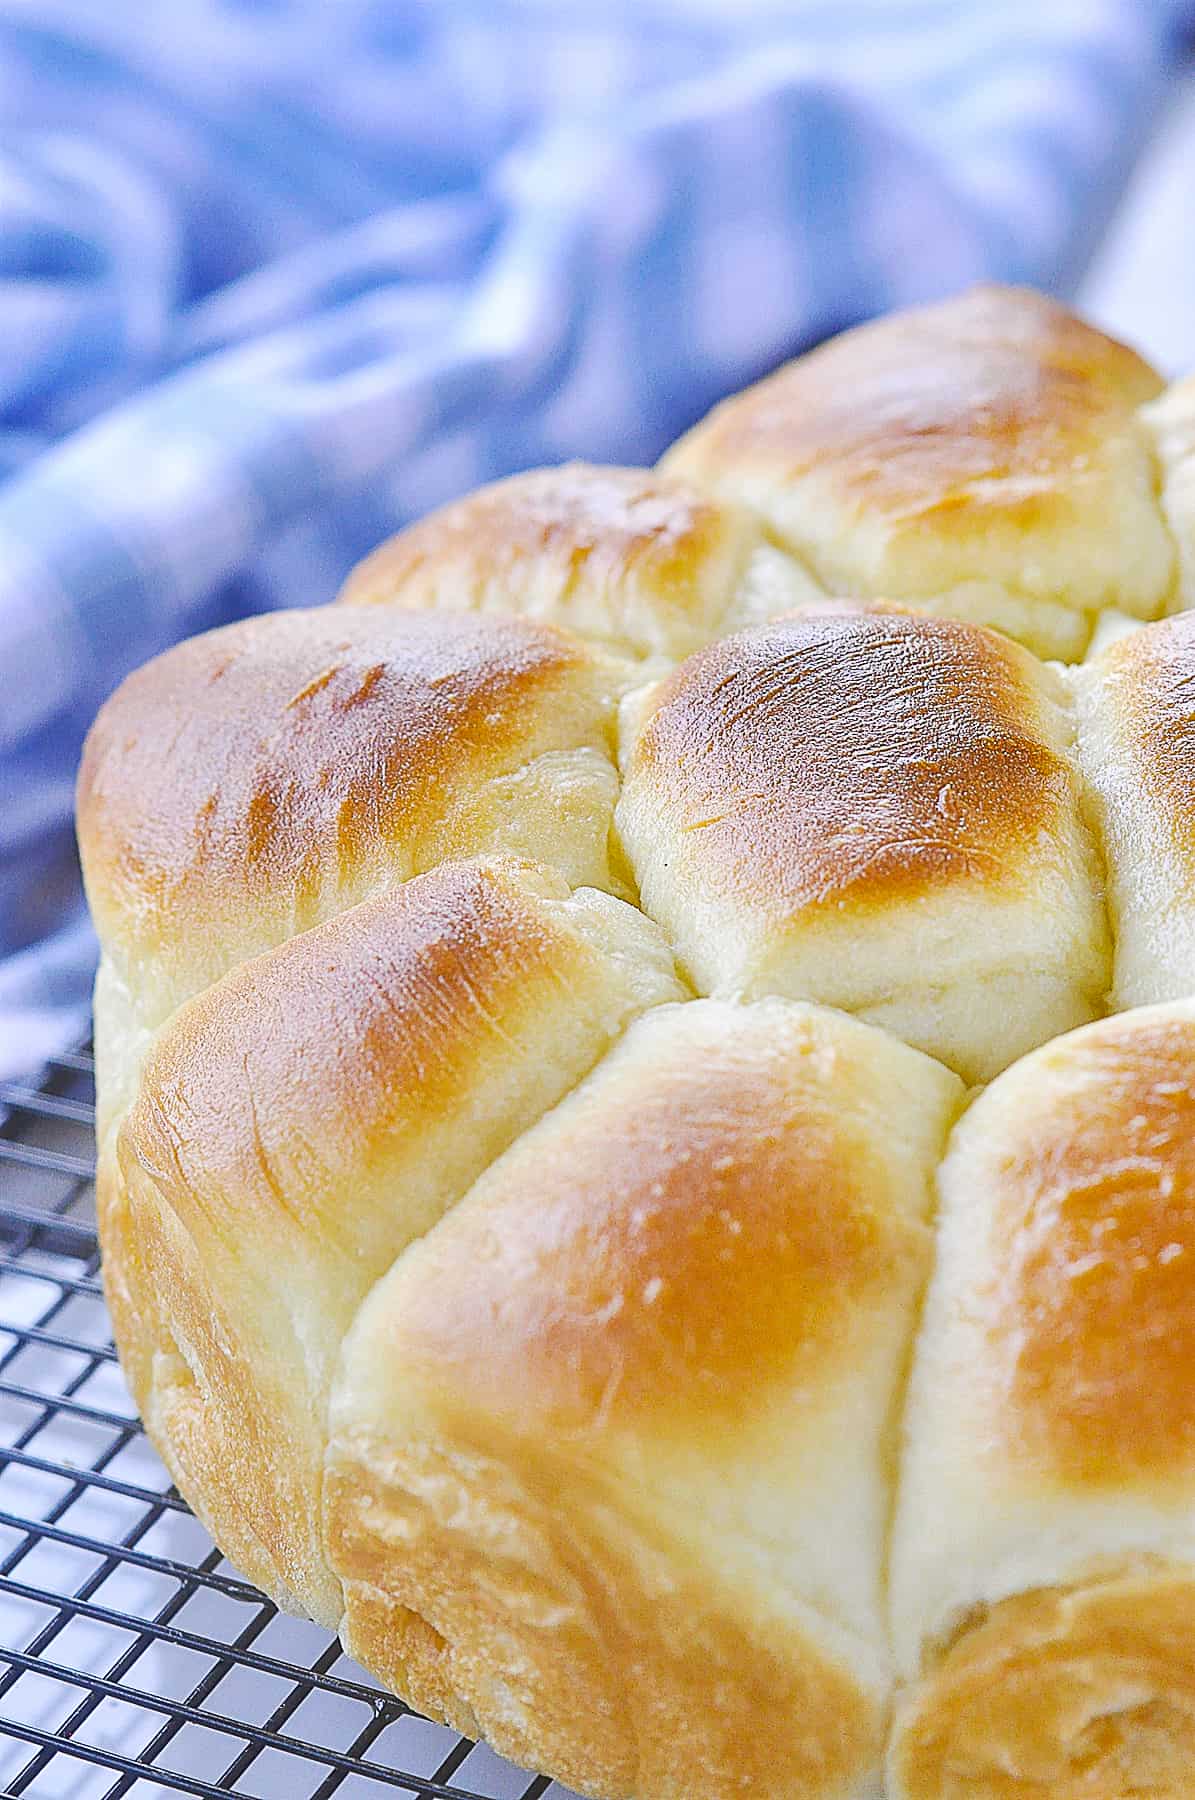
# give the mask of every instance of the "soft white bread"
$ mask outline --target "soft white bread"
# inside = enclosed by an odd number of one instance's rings
[[[682,657],[714,636],[793,607],[822,589],[798,563],[766,540],[761,521],[743,507],[714,499],[683,480],[647,470],[571,465],[535,470],[486,487],[424,518],[383,545],[350,574],[340,598],[355,605],[380,603],[405,609],[520,614],[570,628],[633,656]]]
[[[646,907],[670,935],[682,964],[700,992],[754,996],[771,992],[833,1004],[892,1030],[973,1080],[983,1080],[1044,1039],[1094,1016],[1108,984],[1108,954],[1097,867],[1081,815],[1067,694],[1057,675],[1004,637],[976,626],[882,610],[838,609],[806,612],[722,641],[696,655],[653,691],[627,701],[624,784],[615,816]]]
[[[1160,392],[1161,380],[1137,355],[1039,294],[984,286],[940,304],[901,313],[842,335],[723,404],[668,453],[662,466],[718,496],[759,510],[778,541],[802,559],[829,592],[896,599],[927,610],[999,626],[1045,656],[1080,655],[1098,610],[1111,605],[1139,618],[1157,618],[1167,606],[1175,575],[1173,548],[1157,498],[1151,440],[1136,411]]]
[[[706,1000],[647,1013],[584,1083],[516,1144],[371,1293],[348,1338],[334,1395],[326,1502],[330,1559],[345,1584],[347,1646],[418,1706],[591,1793],[656,1800],[726,1800],[746,1792],[814,1800],[870,1793],[882,1751],[889,1673],[882,1591],[894,1410],[928,1256],[931,1173],[962,1086],[943,1069],[890,1037],[828,1011],[771,999],[746,1008]]]
[[[459,863],[416,879],[244,964],[182,1009],[149,1051],[134,1104],[101,1167],[99,1208],[107,1290],[123,1364],[148,1431],[181,1489],[229,1555],[274,1598],[335,1626],[342,1602],[322,1549],[320,1502],[328,1382],[343,1335],[364,1295],[400,1251],[443,1213],[510,1142],[574,1085],[641,1008],[681,995],[658,931],[627,904],[590,890],[571,895],[559,876],[534,864]]]
[[[1195,612],[1116,637],[1090,661],[1071,672],[1078,705],[1080,754],[1104,848],[1115,945],[1112,1005],[1121,1008],[1195,994]]]
[[[1195,1791],[1195,1042],[1195,1001],[1125,1012],[1050,1044],[1005,1073],[960,1121],[942,1171],[937,1260],[911,1381],[892,1568],[893,1637],[909,1690],[898,1710],[890,1770],[890,1800],[1116,1800],[1129,1795],[1185,1800]]]

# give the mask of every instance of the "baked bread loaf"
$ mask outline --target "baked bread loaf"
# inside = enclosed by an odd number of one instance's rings
[[[604,1800],[1119,1800],[1190,1800],[1195,1766],[1195,611],[1195,388],[1164,386],[1138,357],[1035,294],[990,289],[848,334],[717,410],[652,471],[566,467],[503,481],[412,526],[355,571],[335,606],[250,620],[181,645],[128,679],[92,727],[79,784],[79,843],[103,955],[96,988],[100,1224],[116,1339],[139,1408],[177,1484],[232,1558],[278,1601],[338,1629],[352,1653],[413,1704]]]

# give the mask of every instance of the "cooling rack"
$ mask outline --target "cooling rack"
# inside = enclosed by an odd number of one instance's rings
[[[567,1791],[420,1717],[379,1691],[325,1631],[282,1615],[228,1565],[175,1491],[140,1428],[113,1353],[99,1279],[93,1196],[93,1062],[83,1050],[57,1058],[34,1085],[0,1084],[0,1800],[147,1800],[151,1797],[253,1795],[260,1800],[359,1800],[406,1795],[415,1800],[570,1800]]]

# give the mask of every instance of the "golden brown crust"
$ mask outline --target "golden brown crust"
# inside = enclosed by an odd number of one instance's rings
[[[1195,1346],[1195,1001],[1131,1010],[1060,1038],[1004,1073],[957,1122],[941,1171],[936,1267],[927,1296],[904,1413],[904,1442],[891,1562],[890,1621],[901,1671],[921,1680],[910,1704],[938,1763],[941,1787],[910,1780],[899,1800],[944,1796],[1187,1794],[1193,1741],[1190,1723],[1149,1721],[1169,1703],[1161,1676],[1156,1710],[1129,1653],[1132,1631],[1149,1616],[1149,1592],[1109,1611],[1103,1643],[1087,1631],[1093,1614],[1085,1593],[1150,1565],[1175,1573],[1186,1641],[1182,1661],[1166,1678],[1190,1695],[1195,1683],[1190,1634],[1195,1618],[1195,1405],[1190,1378]],[[1106,1786],[1122,1727],[1133,1778]],[[1055,1613],[1055,1590],[1077,1591]]]
[[[1021,1094],[1019,1118],[984,1158],[979,1178],[993,1198],[989,1286],[977,1302],[988,1325],[982,1377],[994,1427],[1015,1459],[1083,1488],[1119,1492],[1144,1479],[1151,1487],[1190,1480],[1195,1468],[1195,1069],[1195,1019],[1150,1009],[1103,1021],[1039,1053],[1034,1086]]]
[[[642,654],[683,654],[711,636],[744,571],[749,554],[760,541],[759,527],[740,509],[714,501],[687,483],[645,470],[572,464],[534,471],[488,486],[428,516],[382,545],[350,574],[339,598],[352,604],[384,604],[412,610],[503,611],[548,619]]]
[[[517,619],[400,618],[383,612],[322,609],[252,619],[183,643],[131,676],[104,707],[87,741],[79,785],[79,833],[91,903],[101,935],[131,963],[158,960],[176,972],[174,1002],[235,962],[446,856],[523,846],[502,841],[509,807],[486,808],[491,785],[547,753],[580,749],[593,758],[604,799],[580,834],[598,867],[565,870],[573,880],[602,879],[614,782],[607,758],[617,674],[576,640],[545,626]],[[543,848],[558,838],[570,852],[567,803],[544,800]]]
[[[929,1246],[919,1214],[893,1205],[880,1149],[841,1106],[852,1083],[851,1038],[834,1045],[816,1012],[796,1010],[796,1041],[779,1014],[775,1052],[665,1069],[614,1113],[600,1103],[574,1108],[568,1130],[516,1149],[465,1213],[439,1233],[393,1320],[395,1356],[424,1382],[469,1396],[488,1418],[570,1439],[649,1424],[653,1434],[733,1433],[795,1382],[814,1390],[853,1349],[849,1321],[881,1289],[916,1285]],[[838,1063],[839,1085],[822,1081],[831,1062]]]
[[[1039,665],[1004,638],[961,623],[864,609],[801,614],[721,642],[694,656],[664,683],[630,758],[627,780],[652,782],[679,833],[692,844],[709,891],[747,900],[779,925],[808,909],[864,908],[912,898],[955,881],[999,888],[1019,879],[1021,855],[1073,799],[1074,773],[1040,731]]]
[[[795,481],[824,460],[835,464],[843,496],[906,521],[933,521],[934,528],[964,533],[973,528],[969,509],[1000,512],[1026,526],[1040,526],[1067,509],[1056,480],[1068,456],[1101,428],[1110,409],[1123,416],[1159,395],[1162,380],[1137,354],[1038,293],[983,286],[939,305],[904,312],[842,335],[722,406],[669,460],[696,473],[722,457],[766,460],[784,480]]]
[[[1031,604],[1086,613],[1112,603],[1145,617],[1162,612],[1173,576],[1173,554],[1156,499],[1149,447],[1134,414],[1162,388],[1158,376],[1134,353],[1043,297],[1024,290],[986,287],[846,333],[722,405],[669,453],[664,465],[722,496],[754,504],[829,589],[942,601],[960,584],[983,581],[1005,591],[968,600],[966,615],[1004,623],[1043,649],[1075,654],[1082,641],[1065,644],[1065,621],[1044,614],[1035,622]]]
[[[891,1800],[1108,1800],[1137,1794],[1155,1800],[1186,1800],[1195,1788],[1195,1574],[1187,1569],[1145,1564],[1079,1588],[1043,1590],[1006,1599],[961,1634],[933,1674],[898,1712],[889,1766]]]
[[[1037,1044],[1094,1016],[1107,989],[1109,955],[1095,855],[1083,814],[1068,695],[1059,677],[1009,640],[987,629],[874,604],[853,610],[820,608],[785,617],[700,651],[658,687],[628,697],[622,719],[624,782],[615,817],[645,908],[668,930],[681,964],[699,993],[757,998],[770,992],[837,1006],[894,1032],[974,1082],[985,1081]]]
[[[543,1007],[563,1002],[571,989],[591,977],[598,961],[590,944],[572,937],[534,904],[538,871],[516,865],[450,864],[239,967],[191,1003],[150,1055],[126,1131],[178,1216],[214,1232],[274,1231],[288,1220],[349,1256],[360,1254],[364,1220],[344,1200],[342,1182],[368,1183],[378,1160],[391,1156],[415,1094],[421,1120],[464,1102],[473,1084],[477,1054],[519,1034]]]

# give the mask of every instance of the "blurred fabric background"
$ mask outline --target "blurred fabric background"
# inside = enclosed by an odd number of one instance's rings
[[[0,1074],[23,1072],[84,1029],[94,946],[81,904],[72,828],[72,784],[82,737],[98,705],[127,670],[180,636],[262,608],[327,601],[355,558],[409,517],[495,475],[572,456],[630,462],[650,460],[715,399],[845,324],[991,276],[1083,296],[1100,322],[1134,334],[1163,367],[1195,358],[1195,308],[1174,303],[1191,285],[1195,102],[1182,77],[1193,0],[417,0],[178,0],[153,11],[118,0],[0,0]],[[1120,208],[1127,182],[1153,182],[1149,205]]]

